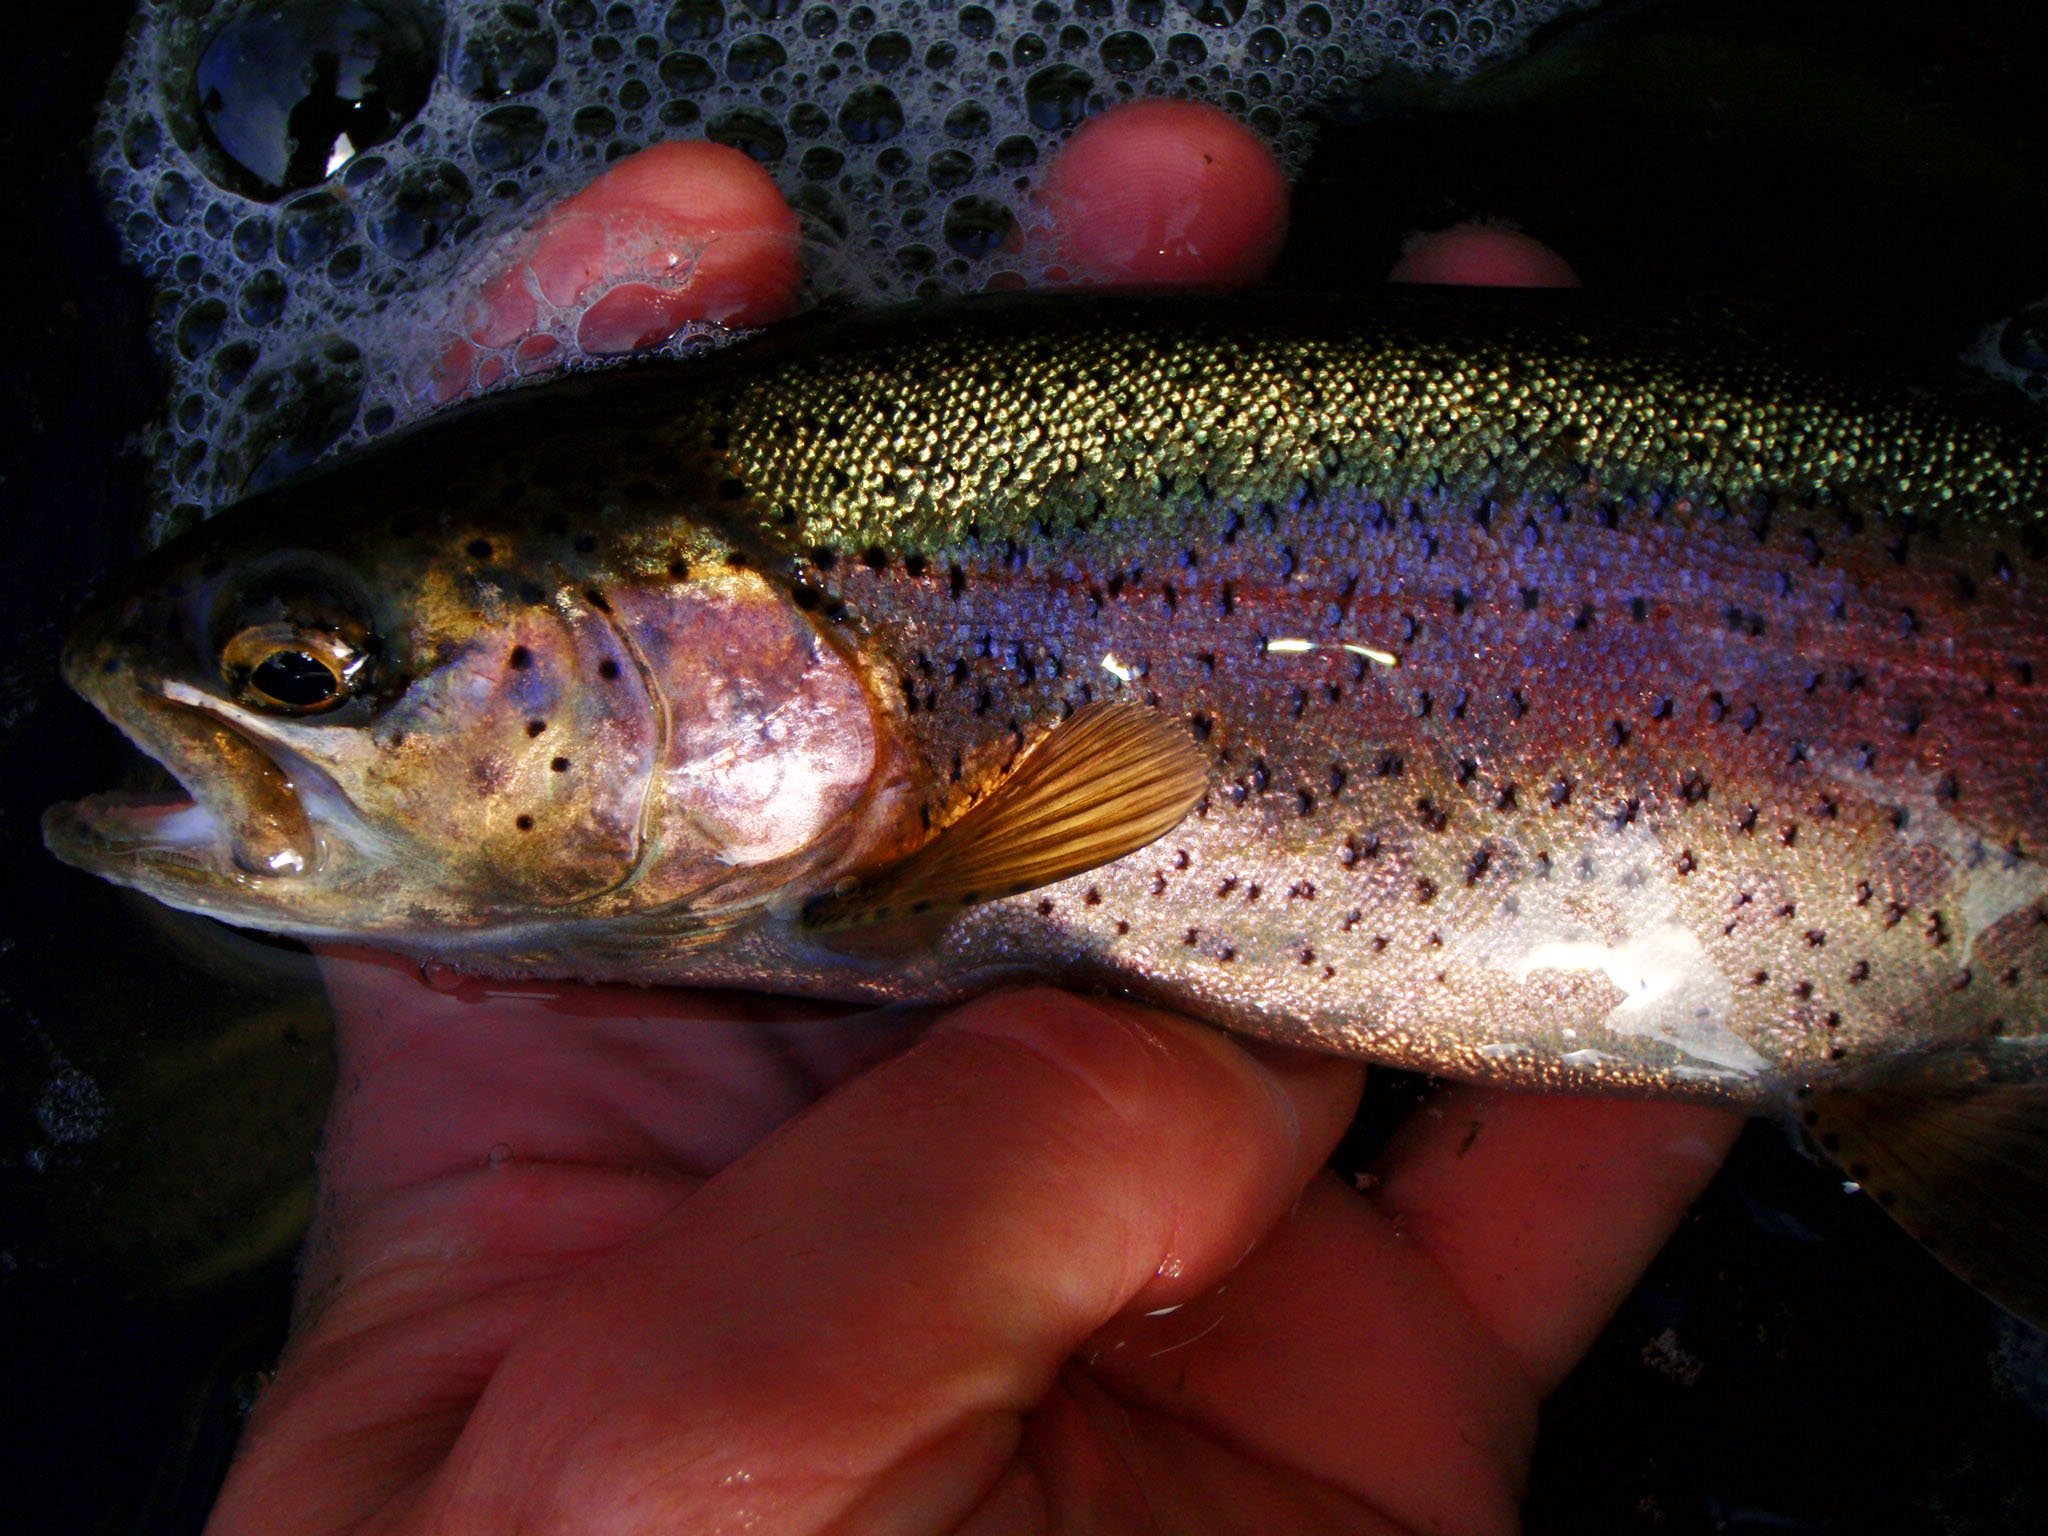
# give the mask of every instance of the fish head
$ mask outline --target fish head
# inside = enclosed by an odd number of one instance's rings
[[[755,906],[859,847],[889,739],[866,680],[783,590],[746,568],[702,561],[688,579],[626,581],[617,539],[585,558],[537,522],[284,515],[273,504],[226,515],[160,552],[80,626],[63,659],[65,679],[179,782],[183,795],[98,795],[51,809],[45,841],[65,861],[189,911],[299,937],[383,940],[410,951],[456,955],[479,950],[574,956],[578,929],[625,915]]]

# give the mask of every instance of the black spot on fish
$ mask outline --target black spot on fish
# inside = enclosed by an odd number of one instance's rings
[[[550,766],[552,771],[556,773],[564,773],[568,771],[571,765],[571,760],[564,756],[558,756],[552,759]]]
[[[611,612],[611,606],[606,598],[600,590],[594,587],[586,587],[582,594],[586,602],[596,611],[607,614]]]
[[[520,831],[531,831],[535,826],[534,818],[527,814],[521,814],[516,818],[515,825]]]
[[[597,670],[600,677],[608,681],[617,679],[620,674],[620,668],[618,662],[611,658],[606,658],[600,662]]]
[[[528,647],[517,644],[510,652],[507,658],[508,665],[512,670],[528,670],[532,664],[532,654]]]
[[[479,561],[489,560],[493,552],[493,547],[489,541],[485,539],[479,538],[471,540],[466,547],[469,556]]]
[[[537,737],[547,729],[545,720],[533,719],[527,722],[526,733],[530,738]]]

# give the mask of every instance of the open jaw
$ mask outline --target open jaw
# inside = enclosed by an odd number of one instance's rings
[[[312,873],[322,847],[295,777],[275,755],[228,721],[204,709],[156,696],[136,701],[138,708],[108,715],[138,747],[174,774],[185,794],[99,794],[50,808],[42,822],[46,844],[60,859],[103,877],[200,910],[243,905],[254,889]],[[300,781],[310,776],[306,765],[296,765]]]

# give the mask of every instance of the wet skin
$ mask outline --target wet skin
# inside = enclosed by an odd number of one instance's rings
[[[547,1532],[1501,1531],[1514,1529],[1541,1398],[1576,1362],[1718,1164],[1740,1122],[1727,1113],[1677,1105],[1446,1090],[1403,1128],[1362,1194],[1321,1168],[1358,1101],[1358,1065],[1258,1048],[1146,1008],[1035,990],[987,997],[920,1029],[770,999],[430,978],[388,957],[338,950],[322,958],[337,1012],[342,1084],[323,1151],[323,1193],[291,1350],[257,1408],[210,1531]],[[1049,172],[1040,240],[1070,281],[1212,286],[1254,280],[1277,248],[1286,202],[1276,170],[1240,129],[1195,107],[1157,103],[1097,119]],[[695,144],[622,164],[545,224],[521,260],[583,304],[591,221],[637,215],[644,230],[715,207],[725,226],[692,232],[705,288],[591,305],[585,322],[629,347],[698,312],[772,318],[792,290],[786,211],[750,165]],[[1564,262],[1524,236],[1467,228],[1418,241],[1396,275],[1413,280],[1570,281]],[[524,277],[480,274],[476,320],[496,346],[520,335]]]

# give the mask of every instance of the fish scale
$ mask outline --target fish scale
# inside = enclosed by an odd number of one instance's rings
[[[1817,387],[1758,352],[1645,358],[1589,325],[1522,320],[1472,345],[1470,312],[1423,304],[1393,319],[1211,334],[1170,305],[1148,327],[1019,334],[1009,315],[912,339],[882,332],[803,371],[770,369],[715,405],[694,450],[755,510],[766,554],[837,606],[898,681],[920,757],[989,772],[1065,709],[1124,692],[1206,725],[1217,785],[1178,839],[1015,905],[1057,937],[1004,910],[962,916],[947,960],[968,967],[1020,948],[1289,1039],[1303,1032],[1383,1060],[1550,1085],[1684,1085],[1744,1099],[1843,1071],[1936,1027],[1965,1037],[2037,1010],[2041,952],[2030,936],[2044,787],[2040,753],[1985,751],[1999,739],[2040,742],[2037,450],[1898,396]],[[1628,944],[1632,910],[1698,936],[1717,985],[1709,1058],[1687,1060],[1668,1030],[1618,1038],[1602,1029],[1619,981],[1596,968],[1516,976],[1544,943]],[[1994,976],[1969,961],[1938,870],[1959,859],[1994,862],[2010,877]],[[1345,644],[1397,657],[1379,667]]]
[[[879,1002],[941,1003],[1029,977],[1152,999],[1250,1034],[1508,1087],[1655,1094],[1800,1114],[1949,1263],[2031,1316],[2047,1316],[2041,1095],[2048,1092],[2048,676],[2041,675],[2048,468],[2038,431],[1967,417],[1922,394],[1804,367],[1713,322],[1601,316],[1573,299],[1413,295],[1337,311],[1298,300],[992,302],[801,328],[702,364],[623,370],[486,402],[306,484],[265,494],[160,553],[73,643],[68,676],[193,791],[188,811],[90,801],[51,812],[45,835],[70,860],[232,922],[375,942],[482,971],[739,985]]]

